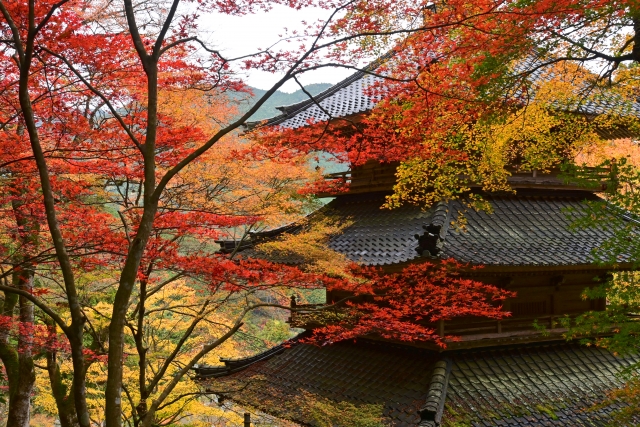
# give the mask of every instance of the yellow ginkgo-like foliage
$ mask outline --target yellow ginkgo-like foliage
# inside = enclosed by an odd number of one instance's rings
[[[199,315],[199,309],[207,295],[203,292],[194,292],[192,287],[183,280],[176,280],[149,298],[146,304],[146,315],[142,323],[145,334],[142,342],[145,350],[144,385],[158,373],[171,353],[175,351],[180,340],[184,336],[193,320]],[[186,376],[175,388],[166,401],[168,403],[155,414],[159,425],[179,425],[183,420],[192,426],[210,427],[212,419],[218,420],[219,425],[239,425],[242,421],[239,415],[218,405],[210,398],[203,394],[201,386]],[[178,354],[148,398],[152,400],[187,362],[207,343],[224,333],[230,320],[221,312],[215,311],[207,315],[192,332],[189,338],[179,350]],[[125,418],[133,426],[133,415],[140,400],[140,358],[131,329],[138,324],[132,313],[128,326],[124,360],[123,411]],[[98,359],[89,367],[87,396],[92,419],[98,426],[104,418],[103,411],[104,386],[106,381],[106,365]],[[51,391],[51,385],[46,371],[38,370],[35,406],[41,411],[56,417],[57,409]],[[231,358],[245,356],[248,350],[236,341],[230,339],[199,362],[216,366],[221,358]],[[88,312],[88,321],[96,331],[106,331],[112,307],[109,303],[100,300]],[[59,360],[60,368],[67,388],[71,377],[72,368],[70,360],[62,355]]]
[[[275,159],[266,159],[256,160],[240,153],[246,146],[240,139],[230,139],[204,155],[202,161],[195,163],[180,174],[170,191],[180,193],[180,202],[183,206],[223,214],[254,216],[259,219],[256,229],[275,227],[296,221],[311,209],[315,207],[313,199],[298,192],[304,184],[319,179],[321,172],[310,168],[308,158],[302,157],[283,160]],[[234,162],[228,160],[235,157]]]
[[[338,234],[352,223],[349,219],[333,217],[329,215],[320,218],[320,214],[316,214],[313,221],[305,221],[301,222],[299,231],[292,233],[286,233],[280,238],[262,243],[256,246],[257,251],[275,260],[296,258],[303,267],[308,271],[336,276],[343,276],[347,274],[347,267],[351,262],[344,255],[329,248],[327,244],[331,237]]]
[[[272,228],[296,221],[318,206],[310,196],[302,194],[300,190],[308,183],[321,179],[323,170],[310,167],[310,157],[306,155],[271,157],[266,157],[253,152],[251,142],[238,133],[232,133],[226,136],[175,177],[167,190],[167,203],[178,209],[228,215],[254,217],[250,231]],[[186,89],[182,91],[161,92],[160,110],[167,119],[186,128],[196,127],[201,131],[202,141],[195,138],[192,146],[195,150],[207,137],[216,133],[224,122],[232,120],[239,115],[233,103],[222,94],[206,94],[196,89]],[[247,229],[243,228],[232,232],[243,234]]]
[[[392,207],[407,203],[430,206],[438,200],[456,198],[465,193],[474,185],[486,191],[511,191],[507,181],[514,172],[536,171],[545,172],[558,167],[564,162],[600,159],[604,156],[611,156],[612,152],[607,136],[622,128],[631,130],[637,128],[637,120],[628,114],[629,97],[622,93],[595,85],[592,81],[594,77],[588,70],[568,63],[548,70],[528,88],[523,88],[508,101],[490,109],[484,115],[431,134],[423,140],[422,155],[403,162],[397,172],[396,193],[388,198],[388,205]],[[596,115],[581,114],[588,103],[603,105],[609,110],[605,113]]]

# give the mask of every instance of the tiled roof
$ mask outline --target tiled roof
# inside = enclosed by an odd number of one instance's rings
[[[485,196],[493,208],[493,213],[477,212],[458,200],[440,203],[428,211],[408,205],[393,210],[381,209],[384,199],[380,196],[346,197],[342,200],[338,199],[330,205],[338,215],[350,218],[353,224],[331,240],[329,246],[354,261],[367,265],[388,265],[414,260],[421,256],[417,250],[419,243],[415,236],[425,234],[424,226],[432,224],[440,227],[440,258],[453,258],[462,262],[489,265],[520,265],[537,266],[590,264],[593,260],[592,251],[612,234],[605,224],[602,229],[570,230],[571,223],[588,208],[584,199],[597,200],[596,196],[586,192],[565,192],[559,191],[544,193],[519,191],[517,196]],[[464,217],[466,225],[463,230],[450,224]],[[575,210],[569,214],[568,209]]]
[[[589,210],[587,200],[601,200],[592,193],[584,191],[535,191],[519,190],[516,195],[484,195],[493,208],[493,213],[478,212],[468,207],[463,200],[440,202],[427,211],[409,204],[393,209],[382,209],[385,193],[371,193],[339,197],[326,206],[325,211],[336,217],[348,219],[351,225],[329,240],[330,248],[361,264],[374,266],[393,265],[416,260],[424,257],[445,259],[452,258],[464,263],[492,266],[557,266],[586,265],[595,263],[593,252],[613,234],[613,224],[604,224],[599,228],[573,229],[571,224]],[[430,225],[439,228],[436,254],[420,249],[425,234],[425,227]],[[303,258],[294,254],[269,253],[268,259],[274,262],[296,265],[305,262]],[[252,249],[250,241],[241,255],[251,257],[266,257]],[[255,244],[264,241],[264,236],[255,234]],[[287,227],[286,231],[295,232],[295,228]],[[271,233],[268,237],[273,238],[278,233]]]
[[[376,405],[384,417],[397,427],[415,426],[421,421],[418,412],[426,399],[432,367],[438,357],[436,353],[404,346],[392,346],[370,342],[343,342],[328,346],[296,345],[269,359],[252,364],[242,371],[225,378],[209,381],[207,387],[213,391],[242,390],[241,392],[228,392],[224,394],[233,400],[279,417],[313,426],[313,404],[302,399],[303,393],[309,393],[323,403],[326,399],[332,402],[349,402],[358,407],[365,405]]]
[[[567,109],[573,112],[589,115],[598,115],[610,113],[617,113],[625,115],[634,115],[640,118],[640,101],[629,102],[624,100],[618,95],[600,88],[588,87],[584,89],[583,98],[575,103],[577,104]],[[517,73],[525,73],[527,79],[530,83],[539,84],[549,80],[553,77],[553,73],[549,73],[544,65],[544,61],[532,55],[516,66],[514,71]],[[627,134],[616,135],[614,130],[613,137],[628,137]],[[558,106],[563,109],[567,106]]]
[[[322,122],[332,118],[342,118],[371,110],[381,99],[380,95],[372,96],[367,92],[384,78],[373,74],[381,62],[386,61],[392,55],[388,54],[371,64],[362,71],[357,72],[311,99],[288,106],[278,107],[283,113],[264,122],[247,123],[248,128],[258,125],[276,126],[295,129],[306,125],[310,122]],[[619,96],[604,92],[601,96],[589,96],[569,110],[580,114],[595,115],[612,112],[632,114],[640,118],[640,102],[623,102]],[[535,69],[540,64],[540,60],[532,56],[524,60],[516,69],[516,72],[534,70],[526,79],[534,84],[546,80],[544,67]],[[613,129],[600,136],[611,139],[626,138],[634,136],[628,129]]]
[[[275,125],[293,129],[305,126],[311,123],[327,121],[332,118],[341,118],[371,110],[382,97],[373,97],[366,90],[372,88],[376,82],[380,82],[383,78],[363,72],[358,72],[309,100],[289,106],[279,107],[283,114],[269,119],[265,124],[270,126]],[[259,123],[248,123],[249,128]]]
[[[209,390],[220,393],[240,403],[283,418],[309,425],[318,425],[311,415],[314,403],[308,398],[313,395],[316,401],[337,403],[346,401],[356,405],[378,405],[387,421],[393,427],[406,426],[434,427],[440,425],[505,426],[604,426],[610,419],[610,413],[622,405],[617,405],[596,411],[588,410],[592,405],[603,400],[607,391],[622,384],[617,374],[625,367],[635,362],[637,358],[617,358],[602,349],[566,343],[542,344],[487,350],[437,353],[406,346],[359,340],[355,342],[344,342],[319,348],[311,345],[296,345],[231,375],[204,382]]]
[[[393,52],[389,52],[359,71],[356,72],[345,79],[310,99],[292,105],[277,107],[281,114],[265,121],[247,123],[247,127],[251,128],[260,125],[272,126],[277,125],[284,128],[297,128],[308,125],[309,121],[314,122],[320,122],[335,118],[342,118],[371,110],[382,97],[378,95],[374,96],[368,92],[377,82],[381,82],[383,78],[378,76],[375,72],[382,64],[392,57]]]
[[[603,349],[566,343],[551,344],[458,353],[452,357],[454,362],[451,370],[447,392],[447,410],[444,419],[465,421],[474,426],[547,426],[551,425],[566,426],[605,426],[614,407],[610,407],[597,411],[584,411],[594,404],[602,401],[608,391],[621,385],[622,381],[616,374],[638,359],[634,358],[621,359]]]

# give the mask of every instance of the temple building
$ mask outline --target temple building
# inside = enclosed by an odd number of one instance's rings
[[[363,265],[377,266],[392,274],[410,264],[450,258],[484,268],[466,270],[467,277],[516,292],[516,296],[506,301],[503,308],[513,315],[499,321],[485,318],[460,318],[434,325],[441,336],[454,335],[461,338],[442,349],[428,343],[413,344],[366,338],[319,347],[291,342],[244,360],[224,360],[224,366],[197,368],[197,377],[210,390],[237,403],[303,425],[341,425],[340,421],[326,421],[322,408],[332,405],[364,420],[360,425],[419,426],[605,426],[620,404],[594,408],[613,389],[623,384],[619,372],[639,359],[617,357],[603,349],[567,341],[557,319],[607,307],[605,299],[588,300],[582,297],[583,291],[605,280],[610,268],[596,263],[592,253],[614,232],[612,223],[589,229],[572,229],[572,222],[589,210],[588,202],[600,200],[596,191],[564,183],[555,171],[544,174],[534,172],[514,173],[508,180],[515,193],[483,195],[492,205],[493,213],[478,212],[467,208],[463,200],[441,201],[427,210],[412,206],[381,210],[385,196],[393,191],[395,164],[368,163],[344,174],[351,186],[328,205],[334,215],[350,219],[350,225],[329,241],[330,248]],[[282,114],[267,123],[296,129],[312,120],[328,120],[327,112],[339,118],[363,114],[376,104],[363,90],[376,78],[361,71],[308,101],[281,108]],[[250,256],[253,244],[292,229],[287,227],[253,235],[240,249]],[[237,242],[223,242],[223,250],[233,250]],[[367,417],[380,418],[379,424],[366,424]],[[465,227],[455,226],[461,215],[465,216]],[[306,326],[293,315],[291,321],[294,326]],[[622,258],[617,268],[630,268]],[[327,303],[337,298],[329,293]],[[534,321],[546,329],[534,328]]]

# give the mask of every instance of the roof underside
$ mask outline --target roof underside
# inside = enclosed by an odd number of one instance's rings
[[[634,358],[616,358],[605,350],[565,343],[536,345],[471,352],[456,352],[440,354],[410,347],[359,340],[355,342],[344,342],[319,348],[311,345],[295,345],[266,360],[259,361],[234,374],[205,382],[210,390],[224,394],[241,404],[255,408],[279,417],[308,425],[319,425],[314,416],[319,406],[349,402],[357,408],[368,404],[393,427],[423,426],[431,427],[441,420],[443,425],[495,426],[604,425],[610,420],[611,412],[621,405],[614,405],[598,411],[584,411],[605,398],[606,392],[622,384],[616,375],[624,368],[634,362]],[[444,383],[445,397],[433,421],[419,414],[432,390],[431,382]],[[433,368],[446,359],[449,369],[443,382]]]

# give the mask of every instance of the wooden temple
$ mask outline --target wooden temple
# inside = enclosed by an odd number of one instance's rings
[[[588,202],[600,199],[595,191],[564,184],[556,170],[546,174],[514,172],[508,181],[516,193],[483,195],[493,206],[493,213],[471,211],[461,200],[439,202],[426,211],[412,205],[390,210],[381,208],[394,183],[396,165],[369,163],[344,174],[351,184],[349,191],[336,197],[329,205],[333,214],[350,218],[350,225],[331,239],[328,246],[356,262],[396,272],[409,264],[450,258],[483,268],[466,271],[468,277],[517,292],[503,307],[513,315],[500,321],[483,318],[461,318],[437,324],[438,334],[459,336],[461,340],[449,343],[444,351],[427,344],[411,344],[366,338],[320,347],[293,343],[247,359],[225,360],[222,366],[197,368],[196,375],[209,390],[243,405],[303,425],[320,426],[314,404],[349,402],[352,406],[379,410],[380,426],[592,426],[607,425],[618,404],[592,409],[610,390],[622,385],[618,373],[637,358],[618,358],[603,349],[567,342],[557,319],[607,307],[604,299],[589,300],[582,297],[584,289],[595,286],[607,276],[609,268],[596,263],[593,254],[614,231],[612,223],[589,229],[572,229],[572,222],[588,210]],[[282,108],[283,113],[267,123],[292,128],[306,125],[309,119],[328,120],[327,112],[338,117],[362,114],[376,104],[362,90],[376,78],[364,73],[357,73],[309,101]],[[252,243],[276,236],[287,228],[253,236],[240,249],[250,255]],[[461,214],[467,222],[463,230],[455,225]],[[227,250],[235,248],[235,242],[225,242]],[[547,328],[544,332],[534,326],[534,321]],[[294,326],[306,326],[293,316]],[[327,294],[327,303],[340,296]],[[624,258],[618,267],[625,268]]]

